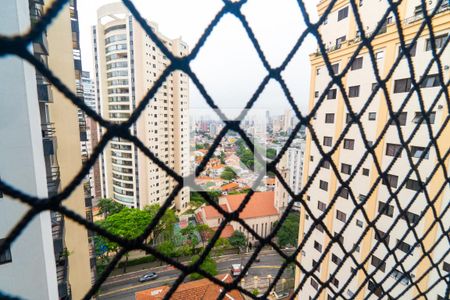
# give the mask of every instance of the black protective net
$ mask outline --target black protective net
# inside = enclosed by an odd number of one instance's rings
[[[351,281],[359,273],[365,278],[354,291],[354,295],[370,287],[364,297],[368,298],[374,294],[392,299],[403,298],[411,289],[415,290],[415,298],[429,298],[428,294],[443,281],[447,291],[439,291],[444,300],[449,298],[449,280],[448,271],[444,271],[439,267],[448,256],[450,247],[437,260],[432,253],[439,243],[449,243],[449,221],[444,219],[449,206],[448,199],[444,199],[440,209],[435,208],[435,204],[447,188],[449,178],[446,165],[450,149],[440,149],[437,142],[447,130],[449,103],[449,80],[445,81],[444,69],[450,58],[442,56],[449,42],[449,36],[436,43],[433,19],[440,13],[449,14],[444,1],[440,0],[432,10],[428,10],[426,1],[420,1],[422,16],[413,39],[406,44],[403,31],[404,21],[400,19],[399,9],[403,1],[388,0],[388,8],[379,21],[375,30],[369,33],[365,31],[358,9],[359,1],[349,1],[349,13],[353,14],[360,37],[354,52],[339,74],[334,72],[327,48],[319,32],[319,27],[324,23],[338,1],[328,1],[328,6],[316,24],[311,21],[303,1],[298,1],[299,17],[306,23],[306,28],[280,66],[274,67],[270,65],[241,9],[247,1],[233,1],[223,0],[223,7],[212,20],[189,55],[181,58],[170,52],[152,30],[130,0],[122,1],[164,55],[169,59],[170,63],[126,122],[119,124],[113,124],[93,111],[31,53],[27,46],[43,32],[69,0],[56,0],[38,22],[25,35],[13,37],[0,36],[0,56],[15,55],[29,62],[75,105],[104,128],[104,134],[94,152],[71,183],[55,196],[44,200],[28,195],[0,180],[0,191],[9,196],[29,205],[30,209],[16,225],[0,246],[0,253],[16,240],[34,217],[44,210],[56,211],[96,233],[120,245],[120,249],[87,293],[84,299],[89,299],[96,294],[123,256],[131,250],[144,250],[182,272],[164,297],[168,300],[188,275],[197,272],[223,288],[219,297],[223,299],[229,291],[236,289],[248,297],[256,298],[250,291],[241,287],[239,283],[264,246],[270,246],[285,260],[262,298],[266,298],[279,281],[284,271],[289,265],[294,264],[301,272],[291,297],[295,297],[312,279],[318,283],[315,299],[324,291],[333,298],[353,298],[345,292]],[[239,216],[254,192],[250,190],[239,208],[233,212],[224,211],[206,192],[200,192],[207,202],[223,215],[223,220],[195,264],[186,265],[166,256],[144,242],[151,233],[184,185],[202,172],[223,137],[230,130],[239,134],[261,164],[265,164],[268,171],[274,174],[292,199],[269,235],[265,238],[259,235]],[[65,200],[84,179],[109,141],[115,136],[130,141],[151,160],[178,183],[155,217],[141,236],[133,240],[127,240],[114,235],[63,206]],[[138,118],[172,71],[181,71],[188,75],[208,104],[222,119],[225,125],[214,141],[195,173],[184,178],[168,167],[149,150],[143,142],[129,132],[129,128]],[[245,106],[241,116],[235,120],[227,119],[189,65],[196,57],[215,26],[226,14],[231,14],[240,21],[266,70],[267,74]],[[388,184],[389,198],[385,199],[387,208],[390,204],[399,211],[386,232],[387,236],[392,231],[418,197],[425,198],[427,205],[414,222],[408,222],[403,238],[412,233],[416,242],[410,246],[420,248],[422,255],[414,264],[403,264],[409,254],[395,252],[397,246],[391,246],[381,237],[373,244],[369,252],[355,257],[356,245],[348,250],[340,240],[357,213],[361,213],[367,225],[359,238],[357,245],[371,232],[375,232],[383,210],[371,219],[365,210],[365,204],[377,187],[384,182],[389,182],[389,174],[401,154],[405,155],[410,168],[405,177],[395,188]],[[270,80],[278,82],[296,117],[300,120],[282,149],[273,161],[267,163],[257,152],[250,138],[240,127],[240,121],[253,106]],[[282,75],[284,71],[308,36],[313,36],[317,41],[319,52],[331,80],[318,97],[310,112],[306,114],[299,110]],[[240,275],[231,283],[225,283],[199,268],[214,246],[225,226],[235,220],[259,242]],[[277,168],[278,164],[299,131],[305,125],[309,135],[321,155],[319,163],[299,193],[294,193]],[[331,150],[325,151],[322,147],[312,121],[332,87],[336,87],[342,96],[350,118]],[[355,59],[364,50],[368,51],[374,75],[377,83],[360,111],[355,111],[351,104],[347,90],[343,80]],[[274,238],[296,201],[314,223],[305,233],[294,253],[287,254],[274,242]],[[310,206],[312,202],[305,201],[308,191],[315,180],[322,164],[328,160],[340,186],[321,215],[316,217]],[[367,150],[345,181],[332,157],[341,144],[351,127],[356,127]],[[397,31],[401,51],[385,77],[381,77],[374,51],[373,40],[386,29],[388,18]],[[361,119],[377,93],[381,94],[388,108],[389,117],[381,133],[370,143],[367,137]],[[402,59],[406,59],[412,85],[398,109],[394,110],[387,84]],[[318,224],[330,240],[313,268],[306,268],[297,259]],[[340,193],[345,188],[354,207],[338,234],[331,232],[324,221],[334,206]],[[420,128],[428,133],[428,140],[422,143],[426,153],[432,149],[436,154],[436,165],[429,174],[421,174],[418,169],[425,156],[413,160],[410,143]],[[378,176],[363,201],[352,192],[352,182],[366,159],[372,159]],[[375,153],[390,125],[395,127],[402,146],[387,167],[382,167]],[[423,74],[416,74],[410,51],[420,36],[429,37],[432,56]],[[419,103],[421,119],[406,137],[400,125],[399,117],[412,98]],[[335,271],[324,281],[314,272],[329,253],[334,244],[344,252]],[[381,260],[394,259],[394,265],[375,281],[375,276],[381,265],[369,272],[366,265],[378,247],[384,247],[386,254]],[[438,70],[437,77],[439,91],[433,99],[425,99],[421,89],[433,65]],[[349,274],[346,282],[341,282],[338,288],[331,283],[337,272],[349,260],[356,266],[355,273]],[[398,194],[404,188],[410,176],[416,177],[419,183],[413,198],[405,202],[399,200]],[[445,117],[437,130],[432,126],[431,115],[439,99],[445,99]],[[401,285],[402,277],[393,284],[384,284],[396,269],[405,274],[416,274],[407,285]],[[416,226],[429,212],[434,217],[433,223],[421,233],[417,232]],[[431,196],[427,186],[436,174],[443,174],[438,191]],[[437,280],[428,283],[425,290],[421,284],[432,272],[437,274]],[[423,243],[431,232],[436,232],[436,227],[438,233],[432,245]],[[415,272],[424,261],[428,267],[420,272]],[[14,299],[15,297],[2,294],[0,290],[0,298]],[[264,178],[262,173],[256,180],[255,186]]]

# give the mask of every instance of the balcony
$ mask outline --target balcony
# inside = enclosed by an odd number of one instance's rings
[[[37,87],[38,100],[42,102],[51,103],[53,102],[52,93],[50,87],[50,85],[45,83],[39,83],[39,81],[38,80]]]
[[[43,139],[44,153],[45,156],[51,156],[56,154],[56,135],[55,137],[56,130],[53,123],[49,122],[51,123],[45,123],[41,124],[41,130]]]
[[[59,166],[51,166],[47,171],[47,178],[48,196],[51,197],[56,196],[58,192],[60,183],[60,175]]]

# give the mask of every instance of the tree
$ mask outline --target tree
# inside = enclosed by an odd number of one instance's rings
[[[215,261],[209,256],[207,256],[203,261],[200,266],[200,269],[209,274],[213,276],[217,275],[217,265]],[[204,276],[198,273],[194,273],[190,274],[190,279],[197,280],[203,278]],[[198,255],[194,255],[196,256],[193,256],[191,261],[191,265],[195,264],[199,259],[201,257]]]
[[[120,212],[110,215],[102,221],[97,222],[97,224],[106,230],[115,235],[129,240],[134,239],[142,235],[147,227],[153,219],[160,208],[159,205],[152,205],[146,207],[142,210],[130,208],[123,208]],[[168,233],[173,231],[173,227],[177,220],[173,211],[168,209],[152,232],[151,239],[156,239],[163,233]],[[96,244],[98,243],[98,247],[96,246],[96,250],[100,256],[107,256],[111,253],[117,252],[119,246],[115,243],[103,237],[99,236],[96,239]],[[128,261],[128,254],[126,254],[126,260],[124,266],[124,272],[125,274]]]
[[[196,252],[196,248],[200,242],[198,230],[197,226],[192,224],[189,224],[188,226],[180,230],[181,234],[186,238],[186,242],[190,247],[190,255],[192,255]]]
[[[300,219],[298,212],[290,212],[279,230],[276,235],[278,240],[278,245],[281,247],[292,246],[296,246],[298,242],[299,219]]]
[[[237,175],[233,169],[229,167],[225,167],[224,171],[221,173],[220,177],[225,180],[232,180],[238,177],[237,176]]]
[[[276,149],[270,148],[269,147],[266,151],[266,157],[270,159],[274,159],[275,158],[277,153]]]
[[[165,255],[169,257],[174,257],[178,256],[177,248],[176,247],[174,243],[170,240],[167,240],[160,243],[156,246],[156,248],[160,253]],[[164,261],[160,261],[160,265],[162,265]]]
[[[246,247],[247,245],[247,239],[244,234],[240,231],[235,230],[232,235],[229,239],[229,241],[232,246],[240,249]]]
[[[103,215],[104,219],[110,215],[115,214],[119,212],[123,209],[125,208],[125,206],[111,199],[107,198],[101,198],[103,199],[99,199],[97,206],[99,209],[97,215]]]
[[[110,215],[104,220],[97,223],[100,226],[111,233],[122,238],[129,239],[134,239],[143,234],[145,229],[151,221],[153,217],[150,213],[144,210],[125,208],[118,213]],[[119,245],[102,237],[101,242],[106,252],[117,252]],[[123,271],[125,274],[128,261],[128,255],[127,253]]]

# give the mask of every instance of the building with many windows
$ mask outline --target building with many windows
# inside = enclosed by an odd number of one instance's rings
[[[67,186],[80,170],[82,163],[81,151],[84,133],[78,109],[41,74],[23,60],[9,55],[0,61],[3,81],[0,85],[0,118],[5,126],[0,126],[0,136],[3,141],[0,163],[0,177],[8,183],[26,193],[40,198],[53,197]],[[91,286],[91,281],[95,275],[95,260],[92,260],[93,249],[86,229],[73,221],[58,213],[45,211],[36,216],[16,240],[0,256],[0,290],[25,299],[81,299]],[[80,88],[81,60],[78,41],[78,20],[75,0],[62,9],[49,27],[33,41],[30,50],[34,56],[46,66],[69,88],[79,96],[83,96]],[[0,26],[2,34],[11,35],[24,32],[39,20],[44,13],[48,1],[38,0],[19,0],[6,2],[0,13]],[[30,208],[2,193],[0,197],[0,243]],[[90,217],[90,196],[86,194],[85,185],[79,185],[63,203],[65,207],[82,216]]]
[[[347,251],[353,251],[353,255],[358,263],[368,256],[363,269],[374,276],[369,281],[361,269],[357,269],[354,261],[348,259],[338,268],[344,257],[344,251],[336,242],[325,256],[325,251],[331,239],[324,231],[323,225],[312,228],[314,221],[305,208],[301,208],[299,242],[302,243],[306,232],[313,230],[297,260],[309,271],[317,265],[315,273],[322,283],[331,279],[331,288],[338,292],[348,283],[343,293],[346,297],[360,299],[372,293],[370,299],[387,299],[386,290],[394,298],[407,287],[409,288],[401,298],[412,299],[427,289],[427,297],[431,299],[444,299],[446,287],[444,281],[434,284],[439,277],[439,272],[448,272],[449,260],[445,260],[429,273],[424,272],[431,266],[428,259],[418,260],[424,256],[423,250],[430,251],[434,260],[439,261],[448,249],[448,239],[433,248],[437,238],[444,233],[433,223],[435,219],[423,191],[411,202],[421,185],[415,171],[407,178],[407,173],[412,169],[409,158],[402,145],[397,128],[390,120],[389,108],[382,90],[378,89],[373,64],[379,69],[381,78],[385,78],[401,52],[399,38],[394,17],[391,13],[372,42],[375,58],[373,62],[367,49],[363,47],[342,79],[352,109],[358,114],[366,104],[367,108],[360,116],[368,144],[375,145],[375,141],[382,135],[380,142],[373,151],[383,171],[391,164],[396,154],[400,152],[400,156],[390,170],[385,181],[376,185],[374,191],[368,196],[369,191],[380,176],[371,155],[364,159],[367,149],[357,125],[352,124],[332,158],[343,180],[347,180],[354,170],[358,171],[349,185],[358,202],[365,201],[364,209],[370,222],[380,215],[376,225],[377,230],[372,229],[358,242],[368,222],[359,209],[351,219],[355,206],[347,188],[342,188],[328,161],[321,161],[322,156],[309,131],[307,136],[303,180],[304,185],[318,167],[318,173],[304,198],[314,217],[318,217],[328,208],[336,193],[338,199],[324,219],[324,224],[331,234],[337,236]],[[412,154],[411,161],[415,164],[423,156],[420,166],[414,167],[423,181],[429,180],[427,187],[429,197],[436,200],[433,206],[439,217],[450,195],[448,184],[440,194],[439,189],[446,180],[442,171],[432,174],[432,170],[437,164],[437,154],[433,146],[428,152],[424,150],[430,140],[427,125],[422,123],[423,117],[416,92],[405,106],[401,105],[412,87],[411,72],[406,58],[402,58],[386,85],[393,111],[397,113],[401,132],[406,140],[417,126],[418,131],[407,145]],[[329,5],[333,5],[330,13],[320,30],[334,73],[339,75],[345,68],[361,41],[349,0],[333,2],[324,0],[317,5],[319,16],[323,14]],[[339,88],[335,84],[327,93],[312,122],[321,146],[325,152],[330,151],[345,128],[352,120]],[[429,31],[425,28],[414,45],[410,45],[423,21],[423,13],[420,0],[410,0],[399,3],[399,13],[406,44],[411,46],[410,54],[412,58],[416,80],[422,78],[425,69],[432,59],[432,50]],[[438,67],[433,63],[420,88],[426,110],[430,110],[431,129],[436,135],[448,117],[448,109],[444,95],[437,95],[442,88],[438,75]],[[309,105],[311,111],[332,79],[321,54],[318,52],[311,55],[311,83]],[[433,19],[436,51],[441,51],[450,31],[450,13],[447,1],[443,1],[441,7],[436,8],[436,1],[427,1],[428,14],[435,8],[439,11]],[[388,7],[388,1],[361,1],[356,1],[366,34],[373,32]],[[315,298],[321,283],[313,278],[309,277],[299,295],[299,299]],[[450,49],[447,45],[442,55],[444,83],[449,81],[449,65]],[[450,132],[447,125],[437,143],[440,149],[449,149]],[[420,238],[429,227],[433,228],[423,242],[424,249],[415,245],[417,239],[411,231],[403,237],[412,225]],[[320,294],[318,299],[335,299],[334,293],[327,287]],[[390,197],[388,187],[398,192],[399,206]],[[297,270],[296,284],[304,279],[305,274]],[[406,258],[400,267],[396,262],[396,258]],[[363,166],[356,170],[357,164],[363,158]],[[420,279],[417,285],[412,285],[411,281]],[[400,216],[400,220],[392,227],[394,220]],[[436,105],[431,106],[435,98],[439,99]],[[400,185],[406,178],[406,186]],[[362,285],[362,289],[357,293],[357,288]],[[372,93],[373,101],[368,102]],[[323,256],[323,260],[319,265],[319,259]],[[386,257],[388,251],[394,252]],[[347,228],[341,233],[347,222]],[[450,164],[447,157],[445,164]],[[410,208],[402,212],[410,204]]]
[[[119,123],[127,120],[170,62],[124,6],[120,3],[111,3],[98,9],[98,24],[93,28],[95,67],[99,112],[105,119]],[[141,140],[161,161],[181,175],[187,175],[189,164],[189,139],[188,116],[189,78],[181,72],[175,71],[170,74],[146,107],[137,121],[130,127],[130,132]],[[102,196],[111,198],[127,206],[141,208],[147,205],[163,203],[175,187],[175,181],[128,141],[115,137],[104,151],[101,159],[102,189]],[[149,22],[150,27],[169,50],[177,56],[186,56],[189,51],[188,46],[180,39],[169,39],[160,33],[155,23]],[[188,189],[184,188],[178,195],[173,204],[180,211],[186,209],[189,199]],[[100,135],[104,133],[100,128]]]

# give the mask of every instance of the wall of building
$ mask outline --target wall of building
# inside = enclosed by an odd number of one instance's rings
[[[81,169],[80,131],[78,120],[78,110],[74,105],[52,86],[52,90],[54,98],[54,103],[50,105],[49,109],[51,117],[54,123],[58,140],[57,147],[57,153],[61,176],[61,188],[66,187]],[[67,5],[59,14],[48,29],[49,51],[49,66],[56,76],[62,80],[72,91],[76,92],[74,64],[72,49],[72,33],[69,9]],[[91,286],[91,271],[89,262],[90,256],[87,230],[82,226],[66,217],[65,222],[65,242],[69,255],[69,280],[73,299],[81,299]],[[64,202],[64,206],[74,211],[80,215],[85,217],[85,202],[83,186],[79,185]]]
[[[0,137],[2,141],[2,155],[0,159],[0,175],[1,179],[28,194],[42,198],[47,197],[46,175],[43,151],[35,73],[33,67],[16,57],[11,56],[0,59],[0,72],[2,79],[0,86],[1,107],[0,112]],[[10,249],[12,259],[10,263],[0,264],[0,290],[9,294],[29,299],[57,299],[58,295],[55,262],[49,212],[43,212],[34,218],[12,245]],[[11,35],[26,31],[30,25],[29,9],[27,0],[19,0],[3,3],[0,13],[0,34]],[[0,198],[0,239],[5,238],[20,219],[29,209],[29,207],[3,194]]]

